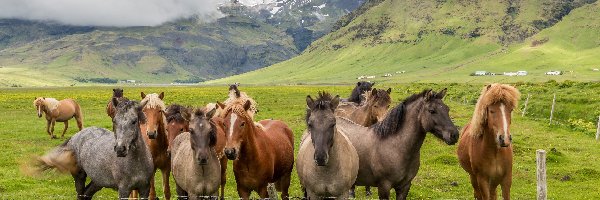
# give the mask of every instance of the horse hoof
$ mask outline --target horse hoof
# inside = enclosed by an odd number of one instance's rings
[[[54,135],[53,135],[49,138],[54,139],[58,139],[58,137]]]

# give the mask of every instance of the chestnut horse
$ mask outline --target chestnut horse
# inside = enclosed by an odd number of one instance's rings
[[[251,103],[249,100],[242,103],[238,101],[227,106],[221,114],[224,118],[224,126],[226,131],[226,144],[224,152],[228,159],[233,160],[234,174],[236,179],[237,189],[239,196],[244,199],[249,199],[251,192],[256,191],[261,198],[268,198],[267,187],[268,183],[274,183],[277,190],[282,192],[281,199],[288,199],[288,192],[294,160],[294,148],[293,135],[292,131],[284,122],[276,120],[263,120],[255,124],[253,118],[249,116],[248,111],[251,107]],[[218,106],[224,107],[223,103]]]
[[[129,99],[123,96],[123,89],[118,88],[114,88],[113,91],[113,97],[112,95],[111,100],[108,101],[106,108],[107,115],[113,120],[116,113],[116,108],[114,105],[113,107],[112,98],[116,98],[117,102],[122,103],[120,102],[128,101]],[[114,128],[113,131],[114,133]]]
[[[173,145],[173,142],[177,136],[184,132],[190,132],[190,124],[192,113],[192,109],[188,107],[183,106],[176,104],[172,104],[167,107],[166,112],[167,128],[166,128],[168,137],[169,145],[168,150],[169,156]],[[226,182],[227,160],[223,153],[223,150],[225,146],[226,137],[225,136],[225,132],[222,126],[223,122],[222,118],[213,115],[209,123],[214,124],[217,138],[215,148],[220,164],[221,169],[221,173],[220,188],[221,186],[220,195],[221,199],[224,199],[224,195]],[[215,110],[216,113],[216,108],[208,106],[204,108],[204,112]]]
[[[501,84],[492,84],[483,88],[475,109],[473,116],[469,124],[464,127],[457,152],[461,167],[470,175],[471,183],[474,189],[474,197],[479,200],[497,199],[496,187],[501,185],[503,199],[510,199],[510,189],[512,181],[512,164],[513,160],[512,141],[509,128],[511,123],[511,113],[518,104],[520,94],[518,90],[512,86]]]
[[[169,180],[171,168],[171,160],[167,152],[168,148],[168,141],[166,131],[165,105],[163,101],[164,95],[164,91],[159,94],[154,93],[146,95],[143,91],[141,94],[142,99],[141,104],[145,105],[142,110],[146,117],[147,118],[146,123],[140,125],[142,135],[151,152],[154,166],[154,173],[158,169],[160,169],[162,173],[164,194],[166,199],[170,199],[170,189]],[[150,199],[155,199],[156,196],[154,176],[152,177],[150,188]]]
[[[81,131],[83,127],[83,116],[82,111],[79,105],[75,100],[71,99],[64,99],[59,101],[53,98],[37,97],[33,102],[34,107],[36,107],[38,117],[41,118],[42,116],[42,112],[44,113],[47,121],[47,132],[51,139],[58,138],[53,134],[54,130],[55,122],[64,122],[64,129],[62,133],[61,138],[63,138],[68,128],[68,122],[71,118],[75,118],[79,129]]]

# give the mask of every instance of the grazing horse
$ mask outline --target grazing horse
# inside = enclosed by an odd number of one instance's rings
[[[412,95],[388,112],[383,120],[369,127],[363,127],[345,118],[338,117],[336,127],[340,132],[348,137],[358,152],[359,158],[359,170],[355,185],[360,186],[374,186],[378,187],[379,199],[389,199],[390,191],[393,187],[396,192],[396,199],[406,199],[409,192],[412,180],[417,173],[420,165],[420,149],[424,141],[427,132],[431,132],[435,136],[443,140],[450,146],[458,141],[458,131],[449,116],[449,108],[443,103],[442,99],[446,93],[446,88],[438,93],[428,90]]]
[[[164,91],[159,94],[154,93],[146,95],[144,92],[141,92],[142,101],[141,102],[144,106],[142,110],[146,116],[147,122],[143,124],[140,124],[141,134],[149,148],[151,153],[154,166],[154,173],[158,169],[160,169],[162,173],[164,194],[166,199],[170,199],[170,190],[169,179],[171,168],[171,160],[168,153],[168,140],[166,130],[165,105],[163,101],[164,95]],[[150,199],[155,199],[156,196],[154,178],[153,176],[150,187]]]
[[[518,105],[518,101],[520,94],[518,90],[512,86],[501,84],[492,84],[483,88],[475,109],[473,116],[469,124],[464,127],[457,152],[461,167],[469,174],[472,186],[474,190],[474,197],[479,200],[497,199],[496,187],[501,185],[503,199],[510,199],[510,189],[512,181],[512,164],[513,160],[512,139],[509,128],[511,123],[511,114],[514,108]]]
[[[126,199],[132,190],[139,190],[142,198],[147,198],[149,194],[149,183],[153,173],[152,159],[149,150],[140,136],[139,124],[146,120],[141,110],[143,106],[139,106],[136,102],[128,101],[120,103],[113,98],[113,105],[117,105],[117,111],[115,117],[115,124],[116,134],[102,128],[92,127],[84,129],[47,154],[38,159],[38,166],[40,170],[55,168],[64,173],[69,173],[73,176],[78,199],[92,199],[93,195],[103,188],[118,189],[119,199]],[[87,176],[91,181],[85,186]]]
[[[68,128],[68,122],[71,118],[75,118],[79,129],[81,131],[83,127],[83,116],[81,108],[75,100],[71,99],[64,99],[59,101],[53,98],[37,97],[33,102],[34,107],[36,107],[38,117],[41,118],[44,112],[47,122],[47,132],[52,140],[57,137],[54,134],[54,130],[55,122],[64,122],[64,129],[62,133],[61,138],[63,138]]]
[[[358,173],[359,160],[357,152],[346,136],[336,130],[336,119],[334,113],[336,107],[339,102],[339,96],[332,98],[329,93],[319,93],[318,99],[314,100],[308,95],[306,100],[308,108],[306,116],[307,130],[304,134],[300,146],[296,163],[298,176],[301,184],[306,190],[307,195],[306,198],[311,199],[333,198],[348,199],[348,191],[353,185]]]
[[[361,82],[357,82],[357,84],[353,90],[352,91],[351,96],[347,99],[346,99],[342,101],[352,102],[358,104],[359,104],[363,103],[363,99],[364,100],[362,95],[368,91],[370,91],[375,84],[376,83],[372,83],[364,81],[359,81]]]
[[[190,119],[192,115],[192,109],[177,104],[173,104],[168,107],[166,111],[167,129],[169,144],[169,152],[171,152],[173,142],[177,136],[183,132],[190,132]],[[223,154],[223,150],[225,146],[226,137],[225,132],[222,126],[223,122],[222,118],[216,116],[217,107],[210,107],[206,106],[205,110],[215,110],[215,112],[212,116],[211,120],[211,124],[214,124],[217,138],[215,149],[220,163],[221,169],[221,186],[221,191],[220,195],[222,200],[224,197],[225,187],[226,183],[227,159]],[[171,166],[173,170],[176,170],[176,167]]]
[[[251,102],[246,100],[244,104],[240,104],[236,103],[226,106],[222,114],[226,133],[226,144],[224,152],[228,159],[233,160],[234,174],[236,179],[237,189],[239,196],[244,199],[249,199],[251,192],[256,191],[261,198],[268,198],[267,187],[268,183],[274,183],[277,190],[282,192],[281,199],[288,199],[289,194],[288,192],[294,160],[293,141],[293,135],[292,131],[284,122],[276,120],[265,120],[255,123],[248,113],[251,108]]]
[[[129,99],[123,96],[123,89],[118,88],[114,88],[113,91],[113,95],[107,104],[106,109],[107,115],[112,119],[113,119],[116,113],[116,110],[112,103],[112,98],[116,98],[119,103],[123,102],[124,101],[128,101]]]
[[[190,199],[211,199],[216,198],[221,180],[221,165],[215,148],[217,141],[217,134],[216,125],[210,121],[216,109],[212,109],[207,112],[203,109],[196,109],[190,121],[190,125],[189,132],[185,132],[176,137],[173,143],[173,154],[172,161],[173,175],[176,183],[178,196],[183,197],[187,196]]]
[[[345,102],[339,105],[336,110],[335,116],[344,117],[364,127],[368,127],[382,120],[387,112],[388,109],[391,102],[391,96],[390,98],[391,88],[385,90],[373,88],[372,90],[367,92],[363,94],[364,100],[362,104],[358,104],[353,102]],[[371,195],[370,187],[366,186],[365,188],[367,197]],[[350,190],[350,197],[354,198],[355,194],[354,187]],[[369,82],[360,85],[365,85]]]

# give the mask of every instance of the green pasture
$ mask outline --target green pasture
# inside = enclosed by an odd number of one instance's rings
[[[511,130],[514,142],[514,157],[512,199],[536,199],[536,176],[535,151],[542,148],[548,152],[547,161],[549,199],[600,199],[598,184],[600,177],[599,141],[594,140],[596,122],[600,113],[600,83],[550,82],[542,83],[519,83],[515,84],[523,93],[519,108],[514,111]],[[112,87],[70,87],[66,88],[28,88],[0,89],[0,187],[0,199],[76,199],[72,176],[52,172],[36,175],[28,173],[32,158],[43,154],[63,142],[63,138],[51,140],[45,132],[45,120],[37,118],[32,102],[36,96],[77,99],[84,111],[84,127],[96,126],[110,129],[111,123],[105,112],[105,107],[112,93]],[[472,190],[467,173],[460,168],[455,154],[456,146],[449,146],[429,133],[421,151],[421,167],[409,194],[409,199],[472,199]],[[305,95],[315,95],[321,90],[347,97],[352,89],[351,85],[326,86],[242,86],[241,90],[253,97],[260,104],[257,119],[279,119],[284,121],[294,130],[296,149],[304,129]],[[442,89],[448,87],[448,92],[445,101],[451,109],[450,115],[458,126],[464,126],[470,118],[482,84],[392,84],[378,83],[377,88],[393,88],[392,97],[395,105],[404,98],[425,88]],[[124,87],[126,97],[139,100],[140,91],[148,93],[164,91],[166,104],[174,103],[201,106],[211,102],[222,101],[227,98],[227,86],[211,86],[207,87]],[[226,197],[238,198],[230,161]],[[302,195],[298,179],[294,170],[290,193],[294,198]],[[113,190],[105,189],[97,193],[96,199],[114,199],[118,195]],[[549,125],[548,120],[553,93],[558,97],[554,115],[555,123]],[[526,116],[522,117],[520,113],[527,94],[531,94]],[[157,192],[162,195],[161,177],[157,172]],[[71,136],[78,131],[72,122],[67,135]],[[364,188],[357,188],[358,198],[365,199]],[[63,124],[57,123],[55,133],[62,132]],[[174,182],[171,177],[172,196],[176,195]]]

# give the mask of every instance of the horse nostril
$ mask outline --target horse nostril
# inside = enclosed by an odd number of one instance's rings
[[[512,143],[513,138],[512,140],[512,135],[509,135],[509,139]]]

